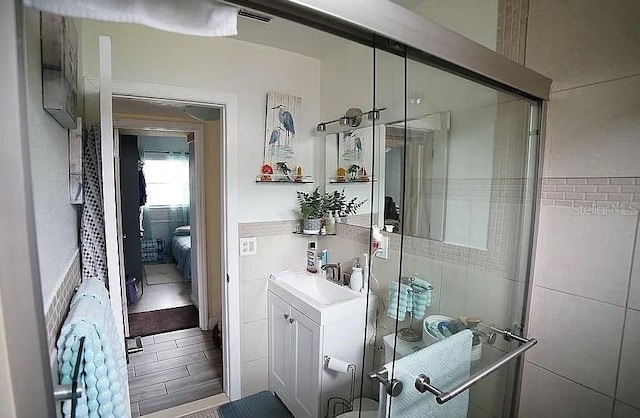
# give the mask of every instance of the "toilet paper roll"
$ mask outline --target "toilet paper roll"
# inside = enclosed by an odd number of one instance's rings
[[[327,365],[327,369],[330,370],[334,371],[338,373],[345,374],[348,372],[348,368],[350,364],[342,360],[335,358],[331,357],[333,358],[330,358]]]

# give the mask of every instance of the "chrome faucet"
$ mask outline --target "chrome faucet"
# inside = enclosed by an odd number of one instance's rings
[[[343,284],[342,279],[342,277],[341,264],[338,262],[334,264],[333,263],[327,264],[322,266],[322,270],[330,270],[332,275],[331,274],[331,278],[327,277],[327,280],[330,280],[338,283],[342,285]]]

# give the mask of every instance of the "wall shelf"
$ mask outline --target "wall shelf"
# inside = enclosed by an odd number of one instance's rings
[[[331,234],[327,234],[323,235],[319,234],[308,234],[301,232],[296,232],[294,231],[293,233],[294,235],[312,237],[326,237],[337,236],[337,233]]]
[[[263,184],[310,184],[314,182],[311,176],[290,176],[291,178],[281,174],[264,174],[256,176],[255,182]]]

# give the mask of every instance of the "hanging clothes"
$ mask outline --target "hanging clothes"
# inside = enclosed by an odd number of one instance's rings
[[[108,278],[107,269],[106,244],[103,207],[100,150],[100,132],[98,124],[94,123],[90,126],[83,150],[83,171],[85,199],[81,217],[81,235],[82,279],[84,281],[90,278],[96,278],[106,283]]]
[[[144,162],[138,158],[138,177],[139,199],[139,206],[143,206],[146,204],[147,200],[146,186],[146,182],[144,174]]]

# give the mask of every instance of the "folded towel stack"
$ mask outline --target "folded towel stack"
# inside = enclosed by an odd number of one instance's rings
[[[431,304],[431,292],[433,288],[431,284],[424,280],[416,277],[411,277],[414,279],[413,306],[413,311],[414,319],[422,319],[425,315],[427,309]]]
[[[387,310],[387,314],[390,318],[402,321],[405,319],[407,312],[411,312],[413,308],[413,297],[410,286],[403,284],[398,285],[397,281],[390,282],[389,291],[389,305]],[[398,295],[398,291],[400,291],[400,295]]]
[[[102,282],[97,279],[90,279],[83,282],[72,300],[69,314],[63,326],[57,342],[59,373],[62,385],[72,383],[73,368],[79,355],[83,356],[84,360],[81,364],[80,383],[86,389],[77,404],[76,417],[120,417],[126,415],[125,398],[125,380],[127,376],[127,369],[122,344],[118,335],[111,309],[107,291]],[[71,416],[71,401],[64,401],[63,410],[65,417]],[[83,353],[78,353],[80,337],[85,337]]]

